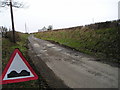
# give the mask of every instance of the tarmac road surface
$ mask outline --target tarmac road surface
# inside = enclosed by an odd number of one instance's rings
[[[54,44],[47,41],[36,38],[32,35],[28,38],[28,39],[33,50],[36,54],[36,55],[42,59],[49,68],[53,71],[55,75],[61,79],[65,84],[66,85],[71,88],[118,88],[118,68],[107,64],[96,61],[95,58],[94,58],[90,56],[73,50],[63,47],[59,45]]]

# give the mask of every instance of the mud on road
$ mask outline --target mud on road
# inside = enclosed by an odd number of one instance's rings
[[[96,58],[90,56],[79,52],[77,52],[61,46],[36,38],[33,36],[31,36],[28,38],[29,42],[29,54],[32,59],[33,62],[37,69],[41,74],[44,79],[45,77],[46,82],[53,88],[69,88],[67,87],[74,88],[118,88],[118,69],[117,67],[109,66],[111,65],[101,63],[96,61]]]

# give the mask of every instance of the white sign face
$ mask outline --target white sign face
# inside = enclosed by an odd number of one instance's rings
[[[17,52],[13,60],[13,61],[10,66],[4,78],[2,79],[5,80],[16,79],[20,78],[33,77],[34,77],[34,76],[28,68],[21,58]],[[31,73],[27,76],[28,75],[24,76],[19,76],[20,74],[23,70],[28,72],[25,73],[29,72],[27,73]],[[14,75],[11,75],[11,76],[10,78],[10,74],[12,74],[12,71],[14,73],[16,70],[16,74],[19,74],[14,77]],[[18,77],[17,78],[17,76],[18,76]]]
[[[2,81],[0,81],[0,84],[14,83],[19,82],[29,81],[30,80],[34,80],[38,79],[38,77],[36,73],[34,72],[32,68],[23,56],[21,52],[20,53],[19,49],[15,49],[7,65],[2,74]]]

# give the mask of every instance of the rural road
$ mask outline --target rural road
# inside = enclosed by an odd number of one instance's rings
[[[107,64],[102,63],[95,60],[96,59],[90,56],[73,50],[63,47],[59,45],[54,44],[47,41],[42,40],[34,37],[34,36],[31,35],[28,39],[31,46],[33,52],[35,52],[38,57],[40,57],[43,62],[53,71],[55,75],[63,81],[65,85],[71,88],[118,88],[118,68],[116,67],[111,66]],[[36,63],[39,64],[39,62]]]

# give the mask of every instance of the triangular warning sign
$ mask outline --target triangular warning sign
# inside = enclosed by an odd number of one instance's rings
[[[19,49],[15,49],[9,61],[2,74],[2,80],[0,80],[0,84],[14,83],[18,82],[22,82],[31,80],[35,80],[39,78],[38,77],[36,73],[34,72],[32,68],[23,56],[21,52],[20,53]]]

